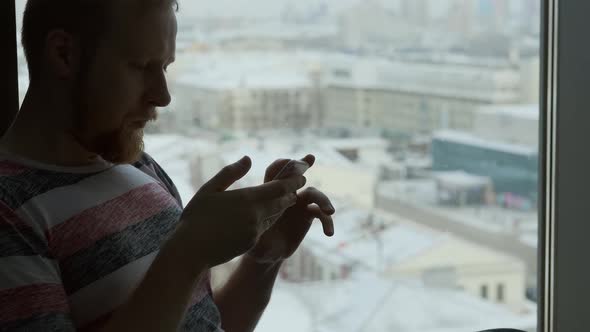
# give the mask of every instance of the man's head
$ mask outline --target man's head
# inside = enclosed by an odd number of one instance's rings
[[[177,7],[176,0],[28,0],[23,21],[22,41],[29,68],[31,86],[56,92],[55,100],[62,104],[64,114],[59,115],[69,122],[63,126],[86,150],[100,155],[105,159],[115,163],[126,163],[135,161],[143,149],[143,128],[148,120],[156,120],[156,107],[165,107],[170,101],[165,74],[167,66],[174,61],[175,54],[176,24],[175,11]]]

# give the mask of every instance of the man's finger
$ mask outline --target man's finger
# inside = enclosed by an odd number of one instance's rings
[[[305,162],[311,167],[313,166],[316,160],[315,156],[311,154],[310,154],[301,159],[301,160]]]
[[[278,159],[269,166],[266,170],[264,180],[265,183],[271,181],[280,171],[290,160],[291,159]]]
[[[263,201],[276,199],[286,195],[290,193],[293,193],[305,186],[306,180],[305,176],[299,176],[286,179],[278,180],[274,180],[266,183],[262,185],[256,187],[250,188],[251,192],[250,192],[255,200]]]
[[[326,214],[316,205],[311,205],[307,207],[309,215],[320,220],[322,224],[323,230],[325,235],[330,237],[334,235],[335,229],[333,220],[332,216]]]
[[[265,214],[268,215],[274,216],[278,214],[282,214],[285,210],[293,206],[297,203],[297,196],[295,193],[291,193],[280,198],[276,199],[267,205],[265,205]]]
[[[262,215],[265,217],[259,222],[262,222],[265,231],[270,228],[287,209],[293,206],[297,203],[297,196],[295,193],[291,193],[273,201],[263,206],[263,210]]]
[[[300,204],[308,205],[313,204],[317,204],[321,208],[322,212],[328,215],[332,215],[336,212],[334,207],[329,198],[322,192],[315,188],[311,187],[306,189],[299,194],[299,198]]]
[[[201,187],[198,193],[208,193],[221,192],[226,190],[234,183],[246,175],[250,169],[252,165],[252,160],[246,156],[237,162],[226,166],[220,171],[210,180]]]

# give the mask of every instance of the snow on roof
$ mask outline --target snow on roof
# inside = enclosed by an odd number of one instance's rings
[[[280,22],[266,22],[268,23],[237,29],[220,30],[211,34],[209,38],[214,41],[219,41],[243,38],[262,38],[282,40],[297,39],[331,37],[337,35],[338,29],[336,25],[332,24],[311,24],[301,25],[287,24]]]
[[[183,2],[179,15],[187,17],[201,18],[210,19],[211,17],[220,18],[243,18],[251,20],[268,19],[276,19],[281,17],[287,12],[299,11],[307,12],[316,10],[321,3],[325,3],[330,12],[329,14],[334,15],[342,10],[350,8],[357,3],[357,0],[326,0],[319,2],[316,0],[300,0],[296,1],[284,0],[218,0],[214,1],[204,0],[197,1],[193,0]],[[383,3],[387,5],[389,1]]]
[[[367,234],[360,240],[342,243],[339,246],[336,251],[339,254],[353,259],[358,262],[370,267],[375,271],[381,271],[387,266],[391,266],[416,256],[430,249],[446,240],[446,236],[432,233],[421,232],[414,228],[403,225],[395,225],[389,227],[384,231],[371,236]],[[382,254],[383,261],[379,262]]]
[[[369,211],[351,206],[348,202],[343,200],[333,202],[337,212],[333,218],[337,219],[335,235],[328,239],[323,233],[321,223],[314,223],[303,244],[308,249],[323,260],[334,262],[356,263],[376,271],[384,269],[381,263],[390,266],[399,263],[430,249],[446,240],[448,236],[444,234],[423,230],[405,225],[393,223],[396,219],[389,215],[373,214]],[[386,225],[386,229],[378,232],[373,231],[380,224]],[[370,217],[373,221],[372,227],[368,224]],[[383,263],[379,260],[383,257]]]
[[[518,74],[510,68],[496,68],[481,66],[469,66],[446,63],[437,64],[406,61],[393,61],[372,57],[352,58],[343,58],[339,61],[326,61],[326,66],[331,67],[333,75],[326,77],[325,84],[329,86],[351,88],[363,88],[445,96],[455,98],[460,98],[508,102],[517,98]],[[349,75],[344,75],[340,73],[345,72]]]
[[[241,52],[231,53],[215,52],[204,54],[193,55],[194,59],[189,68],[176,79],[176,83],[206,89],[220,90],[240,88],[261,88],[272,89],[308,87],[311,85],[308,74],[302,59],[286,53],[257,52]]]
[[[284,288],[299,296],[306,305],[314,323],[314,331],[323,332],[373,331],[378,332],[404,331],[439,332],[459,331],[471,332],[488,328],[497,327],[499,322],[504,326],[519,328],[528,328],[536,325],[536,314],[532,312],[528,314],[518,315],[499,305],[479,299],[460,290],[426,287],[419,281],[380,278],[368,273],[354,275],[350,280],[294,284],[281,283],[277,288]],[[269,307],[281,305],[272,301]]]
[[[497,105],[480,107],[479,112],[486,114],[495,114],[524,119],[531,120],[538,120],[540,113],[539,105],[533,104],[517,104],[513,105]]]
[[[238,52],[215,52],[183,55],[192,58],[190,69],[179,75],[177,83],[207,89],[232,89],[242,87],[263,88],[267,89],[278,88],[298,88],[313,86],[310,75],[313,71],[322,70],[321,83],[326,86],[353,88],[379,89],[412,93],[423,93],[459,98],[510,101],[517,96],[518,74],[509,68],[495,68],[445,64],[437,64],[395,61],[376,56],[362,56],[332,52],[318,51],[297,51],[293,52],[277,51],[268,52],[256,51],[242,51]],[[507,87],[515,89],[501,90]]]
[[[449,171],[447,172],[433,172],[432,174],[435,179],[445,183],[463,187],[469,187],[487,185],[491,182],[489,177],[473,175],[463,171]]]
[[[194,87],[213,90],[229,90],[239,88],[262,89],[292,89],[309,87],[310,85],[308,77],[300,73],[286,70],[279,70],[263,68],[257,69],[259,70],[229,73],[225,72],[204,74],[187,74],[180,76],[176,82],[182,84]]]
[[[535,157],[538,153],[538,149],[531,147],[522,145],[505,143],[497,141],[483,139],[466,132],[447,130],[434,132],[433,140],[446,141],[471,146],[475,146],[484,149],[499,151],[519,155],[524,155],[530,157]]]
[[[340,139],[325,139],[321,141],[323,145],[339,149],[353,149],[360,148],[375,147],[379,148],[386,149],[388,145],[388,141],[384,139],[380,138],[344,138]]]
[[[296,138],[274,138],[245,139],[233,143],[233,148],[225,150],[221,155],[225,163],[229,163],[239,159],[245,155],[250,156],[254,163],[258,165],[262,171],[278,158],[286,158],[299,159],[308,154],[312,154],[316,156],[316,164],[329,165],[345,168],[354,166],[350,161],[332,148],[324,146],[321,139],[302,139],[298,142]]]

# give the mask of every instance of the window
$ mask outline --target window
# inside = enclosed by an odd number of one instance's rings
[[[488,299],[488,285],[481,285],[480,288],[480,294],[482,299]]]
[[[504,302],[504,294],[505,290],[504,288],[504,284],[500,283],[497,286],[497,301],[500,302]]]
[[[355,331],[361,321],[367,331],[386,331],[388,326],[419,330],[434,326],[450,330],[500,326],[534,331],[537,326],[538,255],[538,208],[547,199],[539,196],[539,165],[540,83],[541,0],[338,0],[322,1],[254,0],[238,7],[232,1],[181,0],[178,35],[186,47],[178,50],[176,64],[170,67],[170,89],[176,101],[174,121],[152,123],[156,130],[145,138],[146,149],[167,170],[187,203],[201,184],[222,166],[247,153],[254,159],[254,169],[238,185],[258,185],[268,162],[281,157],[298,158],[313,152],[319,161],[308,173],[308,182],[331,195],[337,209],[335,238],[325,239],[315,224],[298,252],[284,264],[268,314],[264,315],[257,331],[272,331],[273,319],[303,322],[290,327],[294,331]],[[289,317],[272,315],[273,310],[289,305]],[[214,269],[213,277],[222,280],[231,268]],[[196,118],[193,94],[200,95]],[[22,83],[26,84],[25,67],[20,65]],[[422,323],[413,321],[417,314],[425,314]],[[482,311],[472,316],[474,306]],[[200,167],[191,167],[197,159]]]

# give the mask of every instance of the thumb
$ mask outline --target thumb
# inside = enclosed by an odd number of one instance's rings
[[[249,171],[252,165],[251,159],[247,156],[245,156],[237,162],[226,166],[220,171],[210,180],[201,187],[198,193],[212,193],[225,191],[228,188],[234,183],[246,175]]]

